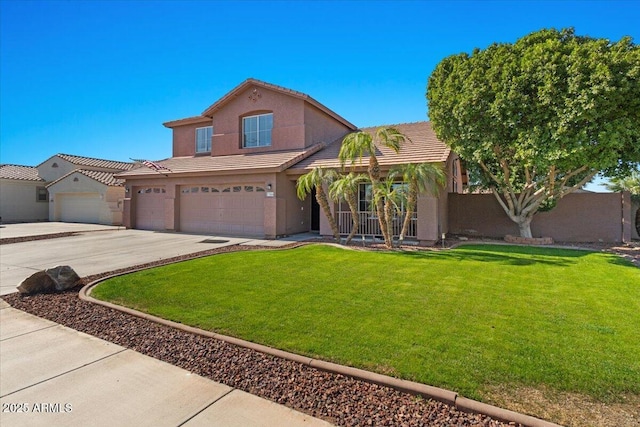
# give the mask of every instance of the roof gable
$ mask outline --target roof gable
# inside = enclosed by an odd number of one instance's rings
[[[56,157],[68,162],[76,166],[93,167],[97,168],[110,169],[117,171],[130,170],[134,165],[133,163],[116,161],[94,158],[59,153],[41,163],[39,166]]]
[[[77,169],[68,173],[47,185],[47,189],[48,188],[62,181],[67,179],[76,173],[81,174],[101,184],[108,186],[114,186],[116,187],[123,186],[124,182],[123,180],[114,177],[115,173],[113,172],[96,171],[92,170]]]
[[[272,84],[252,78],[248,78],[225,95],[205,110],[201,115],[203,117],[212,117],[214,113],[222,108],[229,102],[251,86],[257,86],[289,96],[300,99],[312,105],[347,127],[355,130],[357,127],[339,115],[306,94],[280,86]]]

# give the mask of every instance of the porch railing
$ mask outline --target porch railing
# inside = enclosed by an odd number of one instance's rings
[[[381,237],[382,235],[377,215],[369,211],[363,212],[358,212],[360,222],[358,231],[355,235],[369,237],[375,236]],[[351,211],[336,211],[336,219],[338,226],[341,235],[347,235],[351,232],[352,224],[352,215]],[[417,238],[417,214],[414,212],[406,234],[405,238]],[[400,215],[394,215],[393,224],[393,234],[396,238],[400,234],[404,219],[404,214]]]

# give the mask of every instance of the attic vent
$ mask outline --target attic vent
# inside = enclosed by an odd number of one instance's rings
[[[74,177],[73,182],[78,182],[79,181],[78,177]]]
[[[58,164],[57,163],[53,163],[52,166],[52,168],[58,168]]]
[[[248,99],[254,102],[256,102],[260,97],[261,99],[261,95],[257,88],[254,88],[250,95],[249,94]]]

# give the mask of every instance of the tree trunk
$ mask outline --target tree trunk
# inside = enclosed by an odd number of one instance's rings
[[[384,205],[384,216],[387,229],[385,239],[385,247],[389,249],[393,249],[393,214],[394,208],[392,202],[389,200],[387,200]]]
[[[380,182],[380,168],[377,159],[372,152],[370,155],[368,171],[372,187],[373,197],[380,227],[386,245],[388,245],[392,238],[388,235],[387,223],[384,212],[384,203],[381,198],[375,196]]]
[[[340,235],[338,227],[334,217],[331,212],[328,200],[324,191],[323,187],[320,185],[316,187],[316,200],[317,200],[329,222],[331,228],[336,242],[340,243]]]
[[[351,211],[352,217],[352,229],[346,240],[345,244],[349,244],[352,239],[358,231],[359,227],[359,217],[357,199],[355,194],[350,194],[347,198],[347,203]]]
[[[518,223],[518,225],[520,233],[520,237],[533,238],[530,225],[531,223],[532,218],[527,218]]]
[[[402,229],[400,234],[399,239],[402,243],[407,232],[412,219],[413,213],[414,213],[417,200],[417,190],[413,184],[409,184],[409,188],[407,200],[407,205],[406,214],[403,223]]]

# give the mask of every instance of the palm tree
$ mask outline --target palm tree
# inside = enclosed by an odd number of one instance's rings
[[[445,181],[445,176],[441,164],[431,163],[422,163],[418,164],[410,163],[409,164],[401,165],[393,169],[392,171],[402,176],[402,180],[408,185],[407,192],[406,215],[404,219],[402,229],[398,240],[403,241],[405,237],[412,219],[416,207],[418,195],[423,192],[427,192],[435,196],[437,196],[440,187],[444,185]]]
[[[397,153],[403,143],[411,140],[394,127],[385,127],[376,129],[373,135],[367,132],[361,131],[349,134],[343,139],[339,154],[339,158],[342,168],[349,161],[353,167],[357,161],[362,162],[362,158],[366,155],[369,155],[368,172],[374,194],[378,191],[380,180],[380,168],[376,154],[376,150],[378,146],[384,146],[389,148]],[[384,202],[382,198],[378,197],[374,197],[377,215],[386,245],[390,246],[392,236],[387,235],[388,228],[386,222],[384,212]]]
[[[612,178],[610,182],[606,186],[609,191],[616,192],[630,191],[632,201],[640,204],[640,170],[635,170],[631,171],[628,176]],[[638,234],[640,235],[640,209],[637,209],[635,216],[635,227]]]
[[[378,183],[373,195],[375,204],[382,203],[383,207],[384,223],[386,227],[385,234],[389,239],[385,239],[385,246],[389,249],[393,248],[393,223],[394,213],[401,212],[401,208],[407,197],[406,186],[397,182],[398,173],[390,172],[385,179]]]
[[[345,200],[347,203],[351,212],[352,220],[352,229],[346,240],[345,244],[349,243],[358,231],[360,225],[358,203],[358,197],[359,184],[367,179],[364,175],[352,172],[334,181],[329,188],[329,196],[336,201]]]
[[[296,184],[297,190],[297,195],[300,200],[304,200],[308,194],[310,194],[314,187],[316,190],[316,199],[327,218],[331,227],[336,242],[340,242],[340,234],[334,217],[331,212],[327,196],[324,190],[324,185],[330,185],[337,177],[337,172],[332,169],[327,169],[320,167],[316,167],[309,172],[299,177]]]

